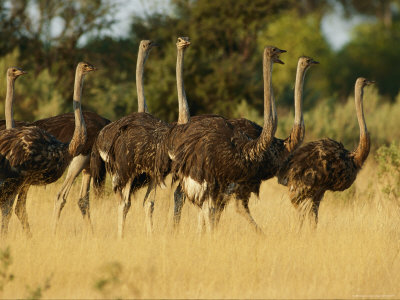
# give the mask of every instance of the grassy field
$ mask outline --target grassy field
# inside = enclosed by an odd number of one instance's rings
[[[61,182],[46,187],[32,188],[28,196],[28,212],[34,237],[27,241],[14,214],[11,220],[9,239],[1,242],[0,269],[0,297],[5,298],[250,298],[400,298],[400,228],[399,207],[396,201],[386,199],[376,185],[375,165],[369,161],[351,190],[341,193],[327,193],[320,210],[320,222],[317,230],[313,232],[309,226],[299,232],[297,215],[288,200],[285,188],[278,185],[275,179],[263,184],[260,199],[251,198],[251,210],[255,219],[265,232],[265,237],[255,234],[243,219],[237,215],[232,204],[222,215],[220,227],[214,234],[197,235],[197,209],[188,203],[185,207],[179,232],[174,233],[172,223],[172,190],[168,189],[159,192],[154,216],[155,228],[153,236],[147,236],[144,221],[144,213],[141,202],[144,191],[140,191],[127,217],[126,237],[118,241],[116,234],[116,204],[112,195],[92,200],[91,205],[94,235],[86,232],[76,201],[80,184],[75,184],[63,213],[58,235],[51,234],[51,220],[54,197]],[[12,261],[7,265],[7,246]],[[10,281],[6,277],[11,274],[15,277]]]

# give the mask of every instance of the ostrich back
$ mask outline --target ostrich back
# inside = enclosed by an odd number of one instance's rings
[[[20,121],[14,121],[15,125],[15,127],[29,126],[30,124],[28,122]],[[0,120],[0,130],[2,130],[6,129],[6,121],[4,120]]]
[[[147,113],[136,113],[136,112],[109,124],[102,129],[97,138],[96,147],[105,162],[107,171],[113,175],[113,186],[114,190],[119,190],[126,186],[129,181],[132,181],[132,188],[135,189],[145,185],[151,178],[155,176],[155,158],[157,150],[163,138],[170,127],[168,123],[162,121]]]
[[[72,138],[75,127],[75,118],[73,113],[66,113],[60,115],[38,120],[32,123],[18,121],[14,122],[16,127],[27,126],[36,126],[42,129],[55,137],[60,141],[64,143],[68,143]],[[81,154],[85,155],[89,155],[95,139],[100,130],[106,125],[110,123],[109,120],[104,118],[93,112],[85,111],[84,110],[83,114],[86,126],[87,134],[87,139]],[[5,120],[0,120],[0,130],[5,129]]]
[[[62,176],[64,171],[72,159],[68,152],[68,145],[59,141],[51,135],[39,128],[34,126],[29,126],[4,130],[0,131],[0,176],[6,175],[5,180],[9,177],[14,178],[23,178],[23,181],[30,184],[41,185],[52,183]]]
[[[202,184],[207,184],[208,193],[217,194],[225,191],[231,183],[246,184],[253,182],[259,182],[258,175],[259,167],[261,161],[251,163],[247,160],[242,150],[245,145],[256,141],[251,138],[241,131],[237,130],[229,121],[222,117],[216,117],[212,118],[206,118],[199,122],[195,122],[180,126],[176,131],[173,138],[175,150],[172,165],[172,172],[184,181],[188,178]]]
[[[294,151],[285,162],[279,171],[278,176],[278,183],[289,186],[294,189],[317,190],[321,190],[342,191],[350,187],[355,180],[359,169],[354,162],[352,153],[344,148],[342,144],[331,139],[324,139],[308,143]]]
[[[37,126],[41,128],[50,134],[56,137],[60,142],[68,143],[72,138],[74,132],[75,126],[75,118],[73,113],[67,113],[44,119],[39,120],[32,123],[32,125]],[[104,118],[93,112],[85,111],[84,110],[83,115],[85,121],[87,134],[87,139],[81,153],[83,155],[89,155],[96,137],[100,131],[103,127],[110,123],[109,120]]]

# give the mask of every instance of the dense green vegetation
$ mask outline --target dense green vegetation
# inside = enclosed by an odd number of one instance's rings
[[[84,107],[114,120],[136,109],[135,71],[137,48],[141,39],[155,39],[161,46],[152,51],[146,66],[145,79],[145,91],[150,111],[161,118],[171,121],[177,118],[177,98],[175,78],[176,36],[189,36],[193,42],[185,58],[185,85],[192,114],[217,113],[228,117],[245,116],[261,122],[262,106],[262,82],[261,53],[265,45],[272,44],[289,51],[282,58],[286,64],[275,68],[273,80],[280,120],[278,134],[283,137],[287,134],[292,122],[294,78],[297,58],[301,55],[309,55],[322,63],[309,71],[305,87],[305,100],[307,140],[328,136],[343,141],[346,146],[352,147],[358,139],[358,129],[352,97],[355,79],[360,76],[376,80],[376,87],[365,89],[365,104],[367,123],[371,132],[374,148],[400,138],[394,129],[399,127],[398,117],[400,110],[399,95],[400,61],[400,0],[338,0],[334,1],[258,0],[249,1],[243,0],[171,0],[169,14],[152,13],[131,16],[131,31],[122,37],[111,36],[109,29],[115,22],[115,11],[119,2],[110,0],[0,0],[0,72],[5,73],[7,66],[16,65],[28,70],[30,74],[18,80],[15,115],[17,119],[32,120],[71,110],[71,103],[74,67],[79,60],[86,59],[100,69],[86,80]],[[353,30],[351,41],[338,51],[333,50],[321,30],[321,22],[336,6],[341,6],[346,16],[359,15],[365,20]],[[5,96],[5,82],[0,87],[0,98]],[[0,115],[4,107],[0,106]]]

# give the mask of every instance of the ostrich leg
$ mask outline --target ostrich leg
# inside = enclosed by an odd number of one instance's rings
[[[15,212],[21,224],[24,231],[28,238],[29,238],[33,237],[30,231],[30,227],[28,219],[28,217],[26,209],[26,200],[28,191],[30,186],[26,185],[27,186],[23,186],[18,194],[17,203],[16,202]]]
[[[85,221],[88,230],[93,233],[93,229],[90,217],[90,209],[89,196],[90,186],[91,176],[89,170],[85,168],[85,169],[82,170],[82,182],[78,203],[78,205],[81,211],[83,218]]]
[[[147,235],[151,235],[153,231],[153,222],[152,218],[154,209],[155,198],[156,194],[156,185],[153,180],[149,185],[146,193],[143,205],[144,205],[146,218],[146,223]],[[147,202],[146,199],[149,198]]]
[[[261,234],[263,233],[261,229],[256,223],[252,216],[251,215],[248,205],[248,201],[241,199],[237,199],[236,202],[236,211],[246,219],[256,232]]]
[[[180,183],[175,190],[174,195],[174,228],[176,229],[178,226],[180,222],[182,210],[185,200],[185,196],[180,185]]]
[[[236,192],[235,191],[236,197],[236,211],[245,218],[257,233],[263,234],[261,228],[257,225],[255,221],[251,215],[248,205],[251,192],[243,187],[239,186]]]
[[[216,206],[214,202],[213,203],[213,198],[209,196],[203,203],[201,209],[203,220],[203,224],[205,224],[206,229],[208,233],[213,232],[215,229],[215,222]],[[200,225],[200,221],[199,219],[199,223]]]
[[[8,227],[9,221],[11,217],[11,212],[15,196],[13,197],[6,198],[8,199],[2,203],[1,202],[2,219],[1,234],[2,238],[6,237],[8,233]]]
[[[314,196],[305,198],[299,198],[297,194],[290,195],[292,196],[291,201],[299,213],[299,230],[301,230],[303,226],[306,217],[310,216],[314,219],[312,222],[312,228],[316,229],[318,221],[318,212],[320,203],[324,195],[325,191],[316,192]]]
[[[203,232],[205,225],[205,221],[203,208],[201,207],[199,207],[198,219],[197,230],[198,235],[201,235]]]
[[[53,233],[56,233],[58,224],[62,209],[66,203],[66,199],[68,195],[73,183],[75,179],[79,174],[89,163],[90,157],[88,156],[79,155],[79,156],[74,157],[69,166],[66,178],[55,200],[54,208],[53,221]]]
[[[12,209],[15,199],[16,195],[18,194],[18,190],[12,190],[14,191],[9,190],[6,188],[2,193],[2,200],[0,204],[0,206],[2,214],[1,237],[3,238],[7,236],[8,231],[8,227],[9,221],[11,217]]]
[[[116,193],[118,202],[118,236],[121,240],[123,237],[125,224],[126,216],[130,208],[131,204],[131,186],[132,182],[130,181],[129,180],[125,187],[120,190]]]
[[[309,214],[312,206],[312,200],[309,198],[305,198],[300,202],[297,197],[296,199],[291,200],[292,203],[298,211],[299,213],[299,233],[303,227],[304,221]]]
[[[318,223],[318,216],[319,206],[322,199],[324,195],[324,191],[322,191],[318,193],[312,198],[312,205],[311,210],[314,215],[314,219],[315,221],[314,226],[316,229],[316,227]]]
[[[240,185],[236,187],[234,192],[236,200],[236,211],[245,218],[257,233],[263,234],[262,230],[261,229],[257,224],[251,215],[248,205],[251,192],[244,186]]]

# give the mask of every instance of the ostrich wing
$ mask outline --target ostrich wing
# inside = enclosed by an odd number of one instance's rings
[[[23,175],[33,174],[40,172],[54,171],[58,166],[63,165],[68,158],[65,154],[67,148],[67,144],[61,143],[51,135],[36,127],[22,127],[0,131],[0,168],[11,172],[17,172]],[[65,166],[61,173],[65,170]]]
[[[293,152],[280,170],[278,175],[278,179],[281,184],[287,185],[291,183],[301,183],[310,187],[318,187],[327,190],[337,191],[346,189],[354,182],[358,170],[352,159],[350,152],[344,148],[342,144],[330,139],[324,139],[311,142]]]

